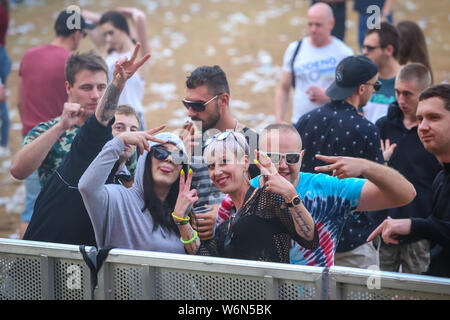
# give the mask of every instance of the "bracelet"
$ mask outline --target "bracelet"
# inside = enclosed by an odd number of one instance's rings
[[[171,214],[173,218],[178,219],[176,220],[186,221],[186,222],[190,220],[190,219],[189,215],[187,218],[181,218],[173,214],[175,213],[173,211],[172,214]]]
[[[194,231],[194,235],[192,239],[186,241],[181,238],[183,237],[180,237],[180,241],[184,244],[188,244],[192,242],[197,238],[198,234],[196,230],[192,230]]]
[[[182,221],[178,222],[174,221],[175,225],[184,225],[189,223],[189,221]]]

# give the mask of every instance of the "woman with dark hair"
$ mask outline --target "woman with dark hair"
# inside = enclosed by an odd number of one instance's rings
[[[132,54],[136,42],[141,43],[140,57],[144,56],[151,51],[147,37],[146,17],[144,13],[136,8],[119,7],[115,10],[109,11],[101,15],[90,11],[83,11],[82,14],[85,19],[96,24],[98,28],[87,31],[96,46],[101,49],[105,48],[107,53],[105,60],[109,69],[109,78],[112,78],[112,74],[115,62],[122,57],[130,58]],[[143,103],[146,66],[144,65],[127,83],[120,97],[119,104],[127,104],[132,106],[138,112],[141,122],[141,129],[145,129],[145,120],[143,116]],[[132,31],[126,19],[130,19],[134,28]]]
[[[428,50],[423,32],[419,26],[415,22],[411,21],[401,21],[396,25],[400,37],[399,42],[398,60],[401,66],[412,62],[416,62],[421,63],[429,69],[431,74],[432,82],[433,84],[433,75],[430,63]]]
[[[191,225],[184,222],[190,219],[183,216],[183,220],[178,220],[173,214],[187,203],[194,203],[198,198],[195,190],[186,190],[184,179],[188,176],[186,183],[189,187],[192,174],[186,165],[187,159],[183,143],[177,135],[166,132],[152,136],[148,132],[129,132],[121,134],[108,142],[80,179],[79,188],[94,228],[97,245],[101,247],[108,245],[126,249],[144,250],[177,253],[185,253],[185,245],[183,238],[187,239],[187,233],[197,233],[192,230]],[[136,145],[141,150],[145,150],[139,158],[137,166],[134,185],[130,188],[119,185],[105,185],[104,183],[121,153],[132,145]]]

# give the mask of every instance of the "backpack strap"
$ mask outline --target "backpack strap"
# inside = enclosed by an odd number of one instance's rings
[[[292,58],[291,61],[290,65],[292,74],[292,85],[295,90],[295,80],[294,63],[295,59],[298,53],[301,46],[302,40],[301,38],[298,42]]]

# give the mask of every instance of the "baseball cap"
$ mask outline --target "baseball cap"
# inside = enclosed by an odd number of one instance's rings
[[[340,61],[336,69],[335,79],[331,85],[327,88],[326,93],[332,100],[342,100],[347,98],[353,94],[360,85],[365,83],[375,76],[378,72],[378,68],[375,63],[363,55],[356,55],[347,57]]]
[[[186,161],[187,161],[188,157],[186,151],[185,146],[183,142],[178,135],[174,134],[170,132],[161,132],[163,133],[159,133],[156,135],[154,137],[163,141],[165,141],[165,143],[171,143],[175,145],[178,149],[182,151]],[[150,148],[155,147],[161,145],[161,143],[156,142],[152,141],[148,141]]]
[[[91,22],[87,22],[79,12],[70,10],[64,10],[59,13],[54,25],[54,28],[57,35],[66,37],[75,32],[76,31],[81,31],[85,29],[94,29],[95,25]]]

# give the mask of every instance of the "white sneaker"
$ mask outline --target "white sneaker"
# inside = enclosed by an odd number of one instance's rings
[[[9,157],[11,154],[10,149],[8,147],[4,147],[0,146],[0,158]]]

